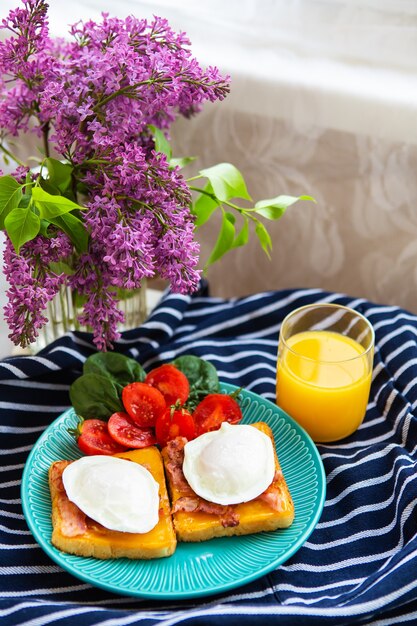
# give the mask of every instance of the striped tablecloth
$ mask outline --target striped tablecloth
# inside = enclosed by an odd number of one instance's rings
[[[142,327],[125,334],[115,349],[137,359],[147,368],[190,352],[214,363],[222,381],[240,385],[273,401],[275,397],[275,381],[277,338],[282,318],[295,307],[314,302],[338,302],[358,310],[372,322],[376,335],[375,367],[370,402],[364,423],[354,435],[336,444],[318,446],[327,473],[327,498],[319,524],[303,547],[281,567],[250,584],[223,595],[211,596],[197,600],[167,602],[113,595],[76,579],[53,563],[37,545],[23,518],[20,495],[20,480],[27,455],[46,426],[69,406],[68,391],[70,383],[80,374],[83,361],[93,350],[88,335],[70,334],[35,356],[10,358],[0,362],[0,477],[0,623],[39,626],[44,624],[120,626],[133,624],[166,626],[175,624],[218,625],[281,624],[378,624],[417,623],[417,422],[415,410],[417,402],[417,317],[401,309],[314,289],[263,293],[239,299],[224,300],[201,294],[193,298],[167,294]]]

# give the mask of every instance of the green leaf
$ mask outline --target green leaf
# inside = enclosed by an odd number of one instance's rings
[[[244,223],[240,231],[234,240],[231,248],[235,248],[246,245],[248,241],[249,237],[249,221],[247,217],[244,217]]]
[[[68,213],[73,210],[82,210],[82,207],[65,197],[58,195],[51,195],[39,187],[34,187],[32,191],[32,197],[36,207],[39,211],[40,217],[52,221],[53,218]]]
[[[87,301],[88,300],[88,296],[84,295],[75,289],[72,291],[72,295],[73,305],[76,310],[82,309]]]
[[[70,213],[66,213],[49,219],[49,221],[67,234],[78,252],[81,253],[86,252],[88,248],[88,240],[89,236],[84,224],[78,217]]]
[[[188,380],[191,387],[202,387],[206,388],[206,393],[216,393],[219,389],[219,382],[217,372],[214,366],[209,362],[194,355],[183,355],[176,358],[172,363],[178,369],[184,373]]]
[[[39,232],[41,223],[38,215],[37,215],[29,208],[15,208],[6,216],[4,225],[7,232],[17,253],[19,253],[21,246],[25,243],[35,238]]]
[[[169,163],[170,168],[178,167],[182,169],[184,167],[195,160],[197,158],[195,157],[182,157],[178,158],[170,158]]]
[[[170,161],[172,154],[171,147],[162,130],[157,127],[153,125],[148,125],[154,137],[156,151],[160,152],[166,155],[168,161]]]
[[[106,376],[91,373],[82,375],[73,382],[69,390],[70,400],[77,414],[86,419],[93,418],[107,420],[113,413],[125,410],[119,396],[119,386]]]
[[[56,262],[51,261],[50,263],[49,261],[49,266],[52,271],[57,274],[73,275],[76,271],[72,268],[66,263],[62,261]]]
[[[244,179],[240,171],[233,165],[229,163],[221,163],[211,167],[201,170],[199,173],[209,179],[215,194],[220,201],[226,201],[235,198],[240,198],[250,200],[252,200],[248,193]]]
[[[119,286],[116,290],[117,299],[120,300],[128,300],[136,296],[140,293],[141,289],[142,288],[131,289],[123,288],[119,288]]]
[[[128,384],[134,382],[143,382],[146,376],[146,374],[142,366],[135,360],[117,352],[107,352],[105,353],[96,353],[88,357],[84,364],[83,369],[83,374],[98,374],[111,380],[116,384],[120,385],[122,388]]]
[[[265,226],[261,222],[257,222],[255,229],[256,235],[257,235],[263,249],[270,259],[270,250],[272,250],[272,241],[270,236]]]
[[[227,212],[223,212],[222,225],[216,242],[205,267],[207,267],[219,259],[232,248],[235,235],[235,229],[234,225],[235,221],[235,216],[232,214]]]
[[[56,186],[51,183],[49,179],[39,178],[39,184],[42,189],[48,193],[53,196],[58,195],[58,196],[62,195],[60,191]]]
[[[196,217],[195,226],[197,228],[201,226],[208,221],[212,214],[219,206],[219,202],[213,199],[209,194],[214,194],[212,186],[210,182],[205,185],[204,190],[206,193],[202,192],[200,196],[195,201],[192,208],[192,212]]]
[[[172,364],[185,374],[190,384],[190,393],[186,403],[188,410],[193,410],[202,399],[209,393],[217,393],[219,390],[219,383],[217,371],[211,363],[193,355],[182,355],[174,360]]]
[[[11,176],[7,175],[0,178],[0,229],[4,229],[4,221],[7,215],[14,209],[18,207],[23,194],[22,193],[22,186]]]
[[[19,202],[19,207],[23,208],[28,207],[31,202],[32,194],[32,190],[31,185],[30,187],[26,187],[26,191],[25,192],[22,196],[20,203]]]
[[[72,173],[73,169],[71,165],[52,158],[47,158],[46,161],[49,177],[49,182],[63,194],[65,192],[71,187],[72,179]]]
[[[42,219],[41,221],[40,219],[40,227],[39,234],[46,237],[50,238],[53,235],[48,231],[50,224],[51,223],[46,220]]]
[[[285,195],[282,195],[275,198],[260,201],[255,204],[255,212],[270,220],[277,220],[284,214],[287,208],[300,200],[307,200],[316,202],[314,198],[310,196],[301,196],[297,197]]]

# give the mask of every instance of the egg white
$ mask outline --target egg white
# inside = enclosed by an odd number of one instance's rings
[[[262,432],[250,425],[234,425],[224,422],[219,430],[206,433],[187,443],[184,448],[183,471],[186,479],[196,494],[211,502],[224,505],[243,503],[252,500],[261,494],[272,483],[275,472],[275,461],[273,445],[270,438]]]
[[[159,486],[149,471],[142,466],[129,460],[115,457],[99,455],[93,455],[80,458],[66,467],[62,476],[64,487],[69,500],[78,506],[87,516],[111,530],[133,533],[145,533],[151,530],[158,523],[159,515]]]

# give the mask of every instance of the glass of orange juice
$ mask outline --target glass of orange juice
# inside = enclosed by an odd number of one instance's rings
[[[361,424],[366,412],[371,383],[374,351],[374,332],[371,324],[363,315],[349,308],[336,304],[313,304],[296,309],[287,316],[282,323],[279,337],[277,371],[277,404],[300,424],[316,442],[329,442],[339,440],[353,433]]]

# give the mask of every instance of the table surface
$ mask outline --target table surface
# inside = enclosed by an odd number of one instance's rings
[[[142,327],[122,336],[115,349],[137,359],[147,369],[181,354],[194,354],[212,362],[218,368],[220,379],[246,388],[274,402],[277,341],[281,321],[293,308],[315,302],[336,302],[352,307],[366,316],[374,326],[376,338],[375,361],[371,395],[365,420],[357,432],[341,442],[317,446],[327,474],[327,496],[321,519],[309,539],[294,556],[271,573],[233,591],[206,598],[185,601],[132,598],[109,593],[76,579],[52,562],[35,542],[23,516],[20,494],[21,476],[27,456],[44,429],[69,406],[68,388],[80,373],[84,359],[94,351],[90,336],[78,333],[68,335],[35,356],[15,356],[0,361],[0,455],[1,459],[0,510],[0,616],[3,624],[102,624],[228,624],[277,624],[327,623],[390,624],[417,621],[417,515],[417,477],[416,468],[417,434],[415,410],[417,403],[417,317],[404,310],[317,289],[267,292],[237,299],[210,298],[203,290],[195,297],[166,294]]]

